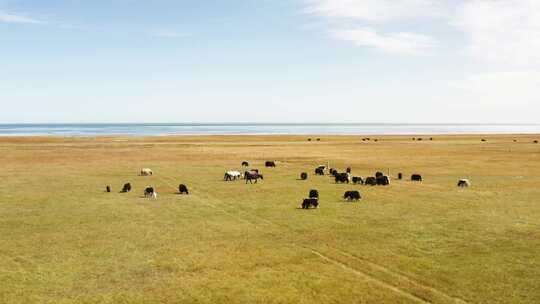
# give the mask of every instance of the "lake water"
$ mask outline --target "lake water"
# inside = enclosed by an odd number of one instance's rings
[[[532,134],[540,134],[540,124],[268,124],[246,123],[214,123],[210,124],[204,123],[157,123],[155,124],[0,124],[0,136],[88,136],[121,135],[144,136],[181,135],[250,135],[268,134],[281,135],[306,135],[310,134],[329,135],[407,135],[424,134],[428,135],[443,134],[511,134],[515,133]]]

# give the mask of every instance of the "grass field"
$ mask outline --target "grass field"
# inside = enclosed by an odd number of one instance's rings
[[[412,141],[410,137],[380,137],[378,142],[362,142],[360,137],[321,136],[321,142],[308,142],[306,136],[256,136],[196,137],[0,138],[0,303],[540,303],[540,144],[532,143],[536,136],[485,136],[488,142],[481,142],[479,136],[435,136],[433,141]],[[389,172],[393,178],[401,171],[407,177],[414,173],[423,174],[423,183],[393,180],[389,188],[336,184],[327,176],[313,176],[314,167],[328,163],[342,171],[350,165],[354,175],[368,176],[377,171]],[[256,185],[222,181],[225,170],[240,169],[241,160],[250,160],[251,167],[261,169],[265,179]],[[321,208],[312,210],[297,209],[310,189],[318,189],[321,195]],[[364,199],[357,203],[347,203],[341,198],[344,190],[360,190]],[[148,185],[156,186],[159,199],[152,201],[142,198],[143,188]],[[473,186],[468,189],[457,189],[456,184],[459,178],[469,178]],[[188,184],[190,196],[176,195],[178,183]],[[154,177],[142,177],[137,175],[141,167],[153,168]],[[126,194],[117,193],[125,182],[131,182],[135,190]],[[276,169],[264,169],[264,160],[278,160]],[[297,180],[303,170],[310,174],[308,181]],[[105,193],[105,185],[112,185],[113,193]]]

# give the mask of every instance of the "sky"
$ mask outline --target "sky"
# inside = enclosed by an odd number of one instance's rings
[[[0,123],[153,122],[283,122],[406,123],[538,123],[540,114],[540,0],[168,0],[0,0]]]

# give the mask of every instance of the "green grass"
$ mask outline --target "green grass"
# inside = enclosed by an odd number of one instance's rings
[[[308,142],[302,137],[181,137],[129,138],[125,143],[109,138],[52,138],[0,139],[0,152],[4,157],[0,188],[0,303],[423,303],[540,303],[540,146],[531,144],[532,137],[520,136],[520,143],[512,143],[512,137],[492,136],[483,145],[477,137],[436,137],[435,141],[413,142],[407,137],[384,137],[377,143],[363,143],[356,137],[323,137],[323,142]],[[390,171],[391,175],[421,173],[426,180],[422,183],[392,180],[391,187],[336,185],[330,178],[312,175],[315,165],[328,162],[341,170],[350,165],[355,175],[373,175],[375,171]],[[237,169],[244,158],[263,171],[265,180],[256,185],[221,181],[226,170]],[[312,187],[321,193],[321,209],[305,211],[297,208]],[[364,199],[357,203],[346,203],[341,197],[345,190],[359,189]],[[147,184],[157,187],[158,199],[153,201],[142,198],[142,190]],[[474,185],[469,189],[457,189],[457,179],[469,177]],[[186,183],[192,193],[188,196],[175,194],[179,183]],[[141,167],[152,167],[156,176],[142,177],[136,174]],[[132,182],[135,191],[127,194],[117,193],[125,182]],[[278,168],[262,168],[266,159],[278,159]],[[298,180],[299,174],[305,171],[311,175],[307,181]],[[107,184],[113,186],[113,193],[103,192]]]

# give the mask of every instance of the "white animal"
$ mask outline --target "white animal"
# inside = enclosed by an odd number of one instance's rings
[[[238,171],[226,171],[224,179],[227,180],[234,180],[241,179],[243,176],[243,174]]]
[[[142,170],[141,168],[140,175],[143,176],[149,176],[153,175],[153,171],[151,169],[147,168],[143,168]]]

